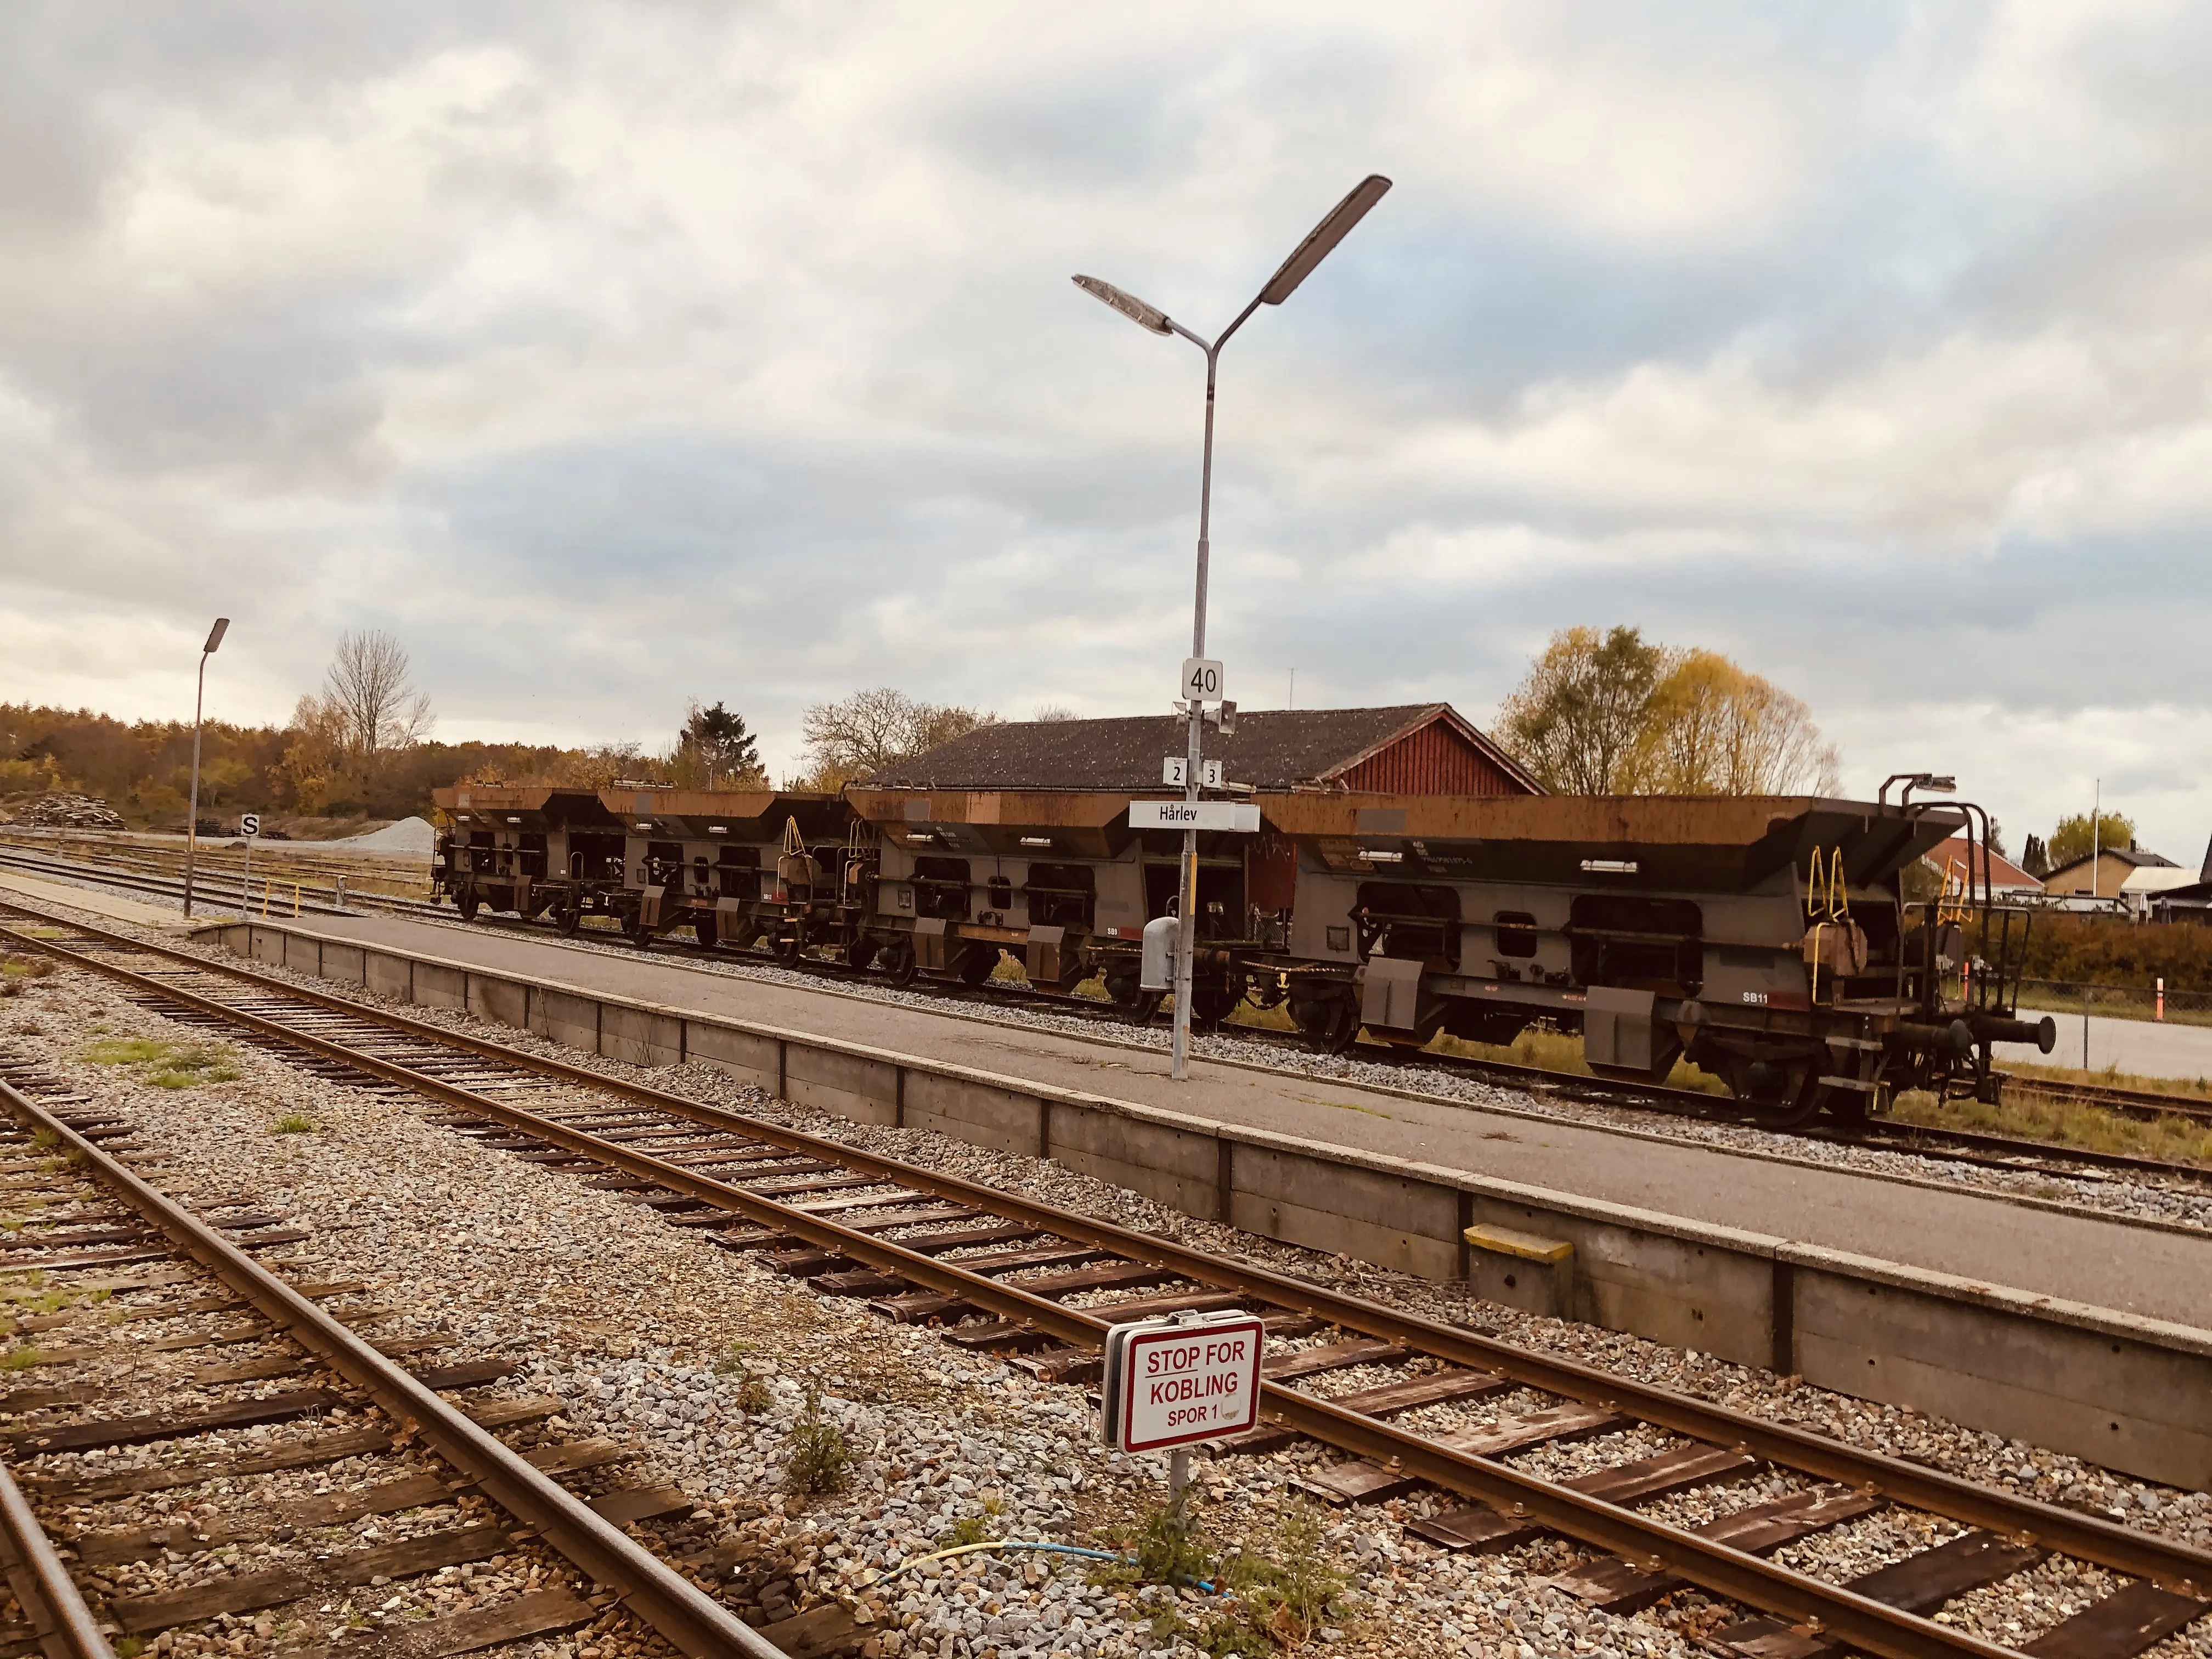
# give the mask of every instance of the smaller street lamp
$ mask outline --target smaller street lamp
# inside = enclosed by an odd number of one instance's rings
[[[218,649],[230,623],[228,617],[217,617],[203,647],[196,692],[194,743],[187,830],[188,839],[183,910],[185,918],[190,919],[193,911],[193,883],[197,833],[197,806],[199,782],[202,726],[205,669],[208,658]]]

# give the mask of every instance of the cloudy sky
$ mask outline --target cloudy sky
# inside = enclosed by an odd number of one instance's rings
[[[1068,284],[1094,271],[1211,333],[1364,173],[1396,188],[1289,305],[1263,309],[1224,354],[1211,641],[1245,703],[1303,706],[1446,698],[1483,721],[1553,629],[1619,623],[1729,653],[1807,699],[1862,790],[1901,767],[1951,769],[2020,836],[2087,804],[2094,777],[2156,848],[2194,865],[2212,828],[2211,562],[2212,9],[2180,3],[1678,6],[847,3],[138,3],[24,0],[0,10],[0,696],[184,715],[207,618],[237,619],[210,681],[212,713],[281,720],[348,627],[387,627],[409,647],[447,736],[666,739],[688,696],[727,699],[788,763],[804,704],[879,682],[1021,717],[1048,701],[1102,714],[1164,708],[1187,641],[1202,375],[1197,351],[1131,327]]]

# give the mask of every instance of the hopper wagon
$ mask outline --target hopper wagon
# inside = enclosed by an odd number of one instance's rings
[[[592,790],[543,786],[465,784],[434,791],[434,800],[445,821],[433,855],[433,894],[451,898],[464,920],[473,921],[481,910],[507,911],[526,919],[546,915],[563,934],[574,933],[586,914],[622,915],[625,884],[622,826]]]

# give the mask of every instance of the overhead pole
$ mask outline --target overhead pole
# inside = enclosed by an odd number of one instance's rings
[[[1210,500],[1218,364],[1221,349],[1261,304],[1281,305],[1392,185],[1389,179],[1370,174],[1320,222],[1237,317],[1211,342],[1176,321],[1163,311],[1098,278],[1079,275],[1072,279],[1079,288],[1156,334],[1182,336],[1204,352],[1206,364],[1201,466],[1201,491],[1196,553],[1192,655],[1198,659],[1205,656],[1210,554]],[[1171,1073],[1176,1081],[1186,1079],[1197,929],[1198,830],[1185,828],[1178,883]],[[1188,698],[1185,799],[1194,805],[1200,798],[1205,699],[1193,695]]]
[[[230,623],[228,617],[216,618],[204,644],[199,664],[195,706],[194,739],[187,827],[188,844],[184,889],[183,915],[189,920],[193,913],[193,890],[198,816],[197,807],[200,772],[204,680],[207,660],[218,648]]]

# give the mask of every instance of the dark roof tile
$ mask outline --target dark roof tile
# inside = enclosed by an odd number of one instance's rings
[[[1186,750],[1188,722],[1178,715],[1006,724],[983,727],[877,774],[859,787],[892,789],[1147,791],[1160,787],[1163,757]],[[1323,782],[1384,744],[1442,714],[1453,721],[1512,775],[1519,770],[1444,703],[1341,709],[1243,711],[1230,737],[1209,727],[1205,742],[1208,758],[1223,758],[1227,781],[1270,791]]]

